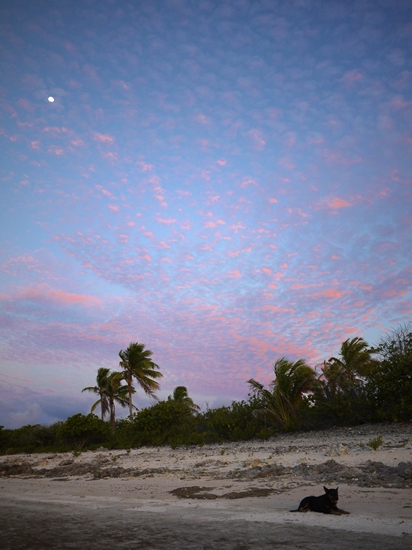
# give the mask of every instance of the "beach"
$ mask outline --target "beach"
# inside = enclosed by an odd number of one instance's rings
[[[150,447],[127,450],[99,450],[80,453],[13,455],[0,457],[0,503],[2,522],[0,529],[0,546],[5,549],[56,548],[154,548],[244,549],[263,548],[320,549],[333,547],[339,549],[407,549],[412,547],[412,428],[410,424],[380,424],[283,435],[265,441],[257,440],[189,447]],[[351,513],[340,516],[313,513],[291,513],[305,495],[322,495],[324,486],[339,487],[339,507]],[[375,451],[372,447],[379,438],[383,441]]]

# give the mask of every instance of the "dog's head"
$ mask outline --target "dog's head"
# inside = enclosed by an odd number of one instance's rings
[[[334,489],[329,489],[325,487],[324,488],[325,492],[329,499],[332,504],[335,505],[337,504],[339,499],[338,496],[338,488]]]

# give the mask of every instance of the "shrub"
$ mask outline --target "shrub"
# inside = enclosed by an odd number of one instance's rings
[[[389,359],[383,360],[378,370],[371,375],[367,388],[371,405],[376,411],[378,416],[381,420],[396,421],[394,422],[408,421],[412,419],[412,352],[408,355],[395,355]]]
[[[249,401],[234,402],[229,406],[225,406],[215,409],[208,410],[202,416],[203,429],[205,433],[205,440],[208,442],[219,442],[226,441],[247,440],[258,436],[266,438],[273,434],[274,430],[266,427],[262,419],[255,416],[254,411],[261,406],[260,402],[256,399],[252,397]]]
[[[87,444],[94,444],[104,442],[106,441],[109,435],[110,428],[108,423],[102,420],[96,415],[92,413],[85,415],[79,413],[70,417],[64,422],[59,425],[57,431],[57,439],[62,442],[71,444],[75,449],[80,450]]]
[[[132,419],[122,424],[117,437],[127,441],[129,446],[156,445],[169,444],[173,446],[184,444],[196,444],[201,443],[202,439],[194,430],[195,422],[195,418],[191,412],[189,407],[183,402],[171,400],[158,402],[151,407],[143,409],[134,415]]]
[[[375,451],[382,445],[383,441],[381,436],[379,436],[377,437],[372,439],[366,444],[370,447]]]
[[[60,423],[58,422],[48,426],[38,424],[34,425],[26,425],[17,429],[11,430],[0,430],[0,448],[2,452],[8,451],[8,454],[13,453],[26,453],[39,452],[54,448],[56,441],[56,433]]]

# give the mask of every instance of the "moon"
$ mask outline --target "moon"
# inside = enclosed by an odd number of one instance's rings
[[[55,101],[54,97],[50,96],[49,95],[48,100],[49,102],[53,103]]]

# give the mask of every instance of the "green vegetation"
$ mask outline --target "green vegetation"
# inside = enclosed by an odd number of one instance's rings
[[[316,372],[301,359],[293,363],[283,358],[277,360],[274,366],[275,379],[271,383],[268,390],[261,384],[252,378],[248,382],[254,395],[262,402],[264,408],[255,410],[255,414],[262,417],[269,425],[278,425],[286,431],[293,431],[300,428],[305,408],[304,394],[313,389],[316,379]]]
[[[361,338],[355,337],[342,343],[338,358],[333,357],[323,363],[322,372],[313,388],[313,421],[315,426],[329,427],[335,425],[353,425],[370,421],[376,421],[376,411],[370,405],[368,398],[367,382],[375,371],[379,370],[380,362],[372,356],[377,352],[372,348]]]
[[[398,328],[380,340],[377,348],[372,348],[361,338],[357,337],[343,341],[338,357],[332,357],[315,370],[302,359],[292,363],[283,357],[274,363],[274,379],[266,389],[262,383],[251,378],[248,383],[251,391],[247,400],[202,412],[189,396],[186,387],[178,386],[166,400],[156,402],[151,406],[138,411],[132,404],[133,382],[137,382],[146,394],[155,397],[155,391],[159,389],[158,379],[162,377],[158,367],[151,359],[152,352],[142,344],[132,343],[126,350],[119,353],[121,371],[112,372],[105,368],[99,368],[96,379],[96,385],[82,390],[94,393],[98,398],[88,415],[75,414],[63,422],[57,422],[49,426],[29,425],[13,430],[0,428],[0,454],[70,451],[75,453],[104,446],[109,449],[127,449],[147,445],[201,445],[208,443],[267,438],[283,431],[305,430],[383,421],[406,422],[412,421],[412,324]],[[115,420],[115,404],[129,408],[130,413],[127,419]],[[383,443],[380,437],[366,443],[370,447],[376,449]],[[99,405],[101,418],[92,413]]]
[[[65,422],[60,423],[56,431],[56,440],[62,444],[66,444],[78,451],[88,444],[89,445],[104,442],[109,434],[109,428],[107,424],[92,413],[85,415],[79,413],[68,418]]]
[[[378,368],[371,375],[367,382],[367,393],[370,399],[370,406],[378,412],[379,419],[398,422],[412,420],[412,323],[405,326],[401,326],[390,334],[381,340],[376,350],[381,359]]]
[[[155,380],[163,376],[158,369],[158,365],[153,362],[151,358],[153,354],[152,351],[145,349],[145,345],[137,342],[131,343],[128,348],[119,352],[120,360],[120,366],[122,369],[122,375],[128,389],[129,401],[129,409],[130,417],[133,413],[132,394],[136,392],[133,383],[133,379],[138,383],[147,395],[153,397],[155,391],[159,389],[159,383]]]
[[[382,437],[380,436],[377,437],[372,439],[367,443],[367,446],[371,447],[372,449],[376,451],[383,443]]]
[[[96,393],[100,398],[91,406],[91,411],[92,413],[99,404],[101,407],[101,418],[103,421],[105,416],[108,412],[110,419],[111,434],[114,435],[115,427],[115,405],[117,403],[124,407],[128,406],[130,402],[129,399],[130,394],[127,386],[122,385],[123,374],[119,372],[114,372],[110,373],[110,369],[104,368],[99,368],[96,380],[96,386],[83,388],[82,392],[89,391]]]
[[[93,404],[91,408],[92,413],[100,404],[101,412],[101,419],[104,420],[105,416],[109,411],[109,407],[107,393],[106,391],[107,387],[107,380],[109,375],[110,369],[101,367],[98,371],[96,378],[96,386],[83,388],[82,392],[89,391],[87,392],[92,392],[99,396],[99,399]]]

